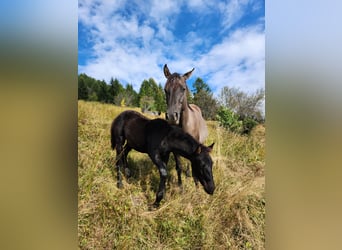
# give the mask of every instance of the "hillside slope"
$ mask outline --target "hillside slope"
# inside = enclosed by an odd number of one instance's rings
[[[133,151],[129,154],[128,161],[132,174],[129,179],[124,178],[124,188],[119,190],[116,186],[115,152],[110,149],[110,128],[112,120],[126,108],[92,102],[79,101],[78,106],[78,231],[79,249],[265,249],[265,195],[264,191],[265,179],[264,171],[265,165],[265,130],[264,126],[258,126],[249,137],[234,134],[219,127],[217,123],[212,121],[207,122],[209,130],[209,136],[205,144],[215,143],[212,155],[214,163],[213,170],[216,188],[213,196],[208,196],[200,185],[197,189],[191,177],[187,178],[183,174],[183,189],[178,188],[175,166],[172,156],[168,165],[169,171],[169,178],[167,184],[166,196],[158,210],[150,211],[148,206],[155,200],[155,194],[159,181],[159,174],[157,169],[146,155]],[[182,159],[183,165],[190,164],[186,159]]]

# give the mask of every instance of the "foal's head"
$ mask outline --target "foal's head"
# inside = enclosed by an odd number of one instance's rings
[[[182,75],[175,73],[171,74],[166,64],[164,66],[164,74],[167,79],[164,90],[165,90],[167,106],[166,119],[172,124],[179,125],[181,113],[183,108],[183,104],[184,100],[188,97],[186,96],[187,90],[186,80],[190,77],[194,69],[194,68],[190,71]]]
[[[205,191],[209,194],[213,194],[215,189],[215,186],[212,171],[212,167],[213,163],[211,158],[209,154],[212,150],[214,143],[213,144],[207,147],[203,145],[200,145],[196,151],[192,160],[191,158],[192,172],[194,178],[200,181],[200,182],[204,188]]]

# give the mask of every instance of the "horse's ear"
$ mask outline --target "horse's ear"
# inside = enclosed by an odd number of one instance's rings
[[[193,69],[183,75],[183,76],[185,79],[186,80],[190,77],[195,68],[193,68]]]
[[[209,151],[210,152],[211,152],[215,143],[212,143],[209,147],[208,145]]]
[[[167,64],[165,64],[163,69],[165,77],[168,78],[171,74],[167,66]]]

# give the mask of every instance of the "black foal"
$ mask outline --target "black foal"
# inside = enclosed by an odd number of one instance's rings
[[[111,128],[111,144],[113,149],[116,149],[117,157],[117,184],[120,189],[122,187],[121,166],[123,165],[127,169],[127,156],[131,148],[143,153],[147,153],[155,165],[158,167],[160,175],[160,182],[154,206],[158,207],[165,193],[165,186],[167,175],[167,165],[170,152],[178,154],[190,160],[192,168],[192,173],[195,181],[199,181],[202,185],[205,191],[209,194],[214,194],[215,186],[212,173],[212,160],[209,154],[212,150],[213,144],[208,147],[197,142],[193,137],[186,133],[180,128],[176,126],[169,125],[167,121],[160,119],[151,120],[134,111],[129,110],[123,112],[114,119]],[[178,177],[178,183],[181,184],[180,173],[180,169],[177,169]]]

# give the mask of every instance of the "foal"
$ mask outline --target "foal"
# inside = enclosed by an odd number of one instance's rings
[[[212,174],[212,160],[209,154],[212,150],[214,143],[208,147],[197,142],[193,137],[186,133],[180,128],[176,126],[169,125],[167,121],[160,119],[151,120],[134,111],[129,110],[123,112],[114,119],[111,128],[111,143],[112,149],[116,149],[117,156],[117,184],[120,189],[122,186],[121,167],[123,164],[126,170],[127,166],[127,156],[130,150],[134,149],[142,153],[147,153],[155,165],[158,167],[160,175],[160,182],[155,201],[153,206],[158,207],[165,193],[165,186],[167,175],[167,165],[170,152],[176,153],[190,160],[193,174],[201,183],[205,191],[209,194],[214,194],[215,186]]]

